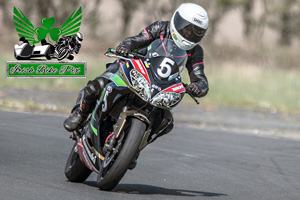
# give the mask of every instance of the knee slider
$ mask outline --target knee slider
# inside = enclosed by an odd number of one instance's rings
[[[88,84],[83,90],[84,94],[84,98],[83,98],[86,102],[95,101],[93,100],[97,99],[98,93],[99,93],[96,89],[93,84]]]
[[[89,80],[86,87],[87,88],[87,92],[91,92],[92,93],[94,91],[98,91],[100,89],[100,85],[99,85],[98,81],[94,80]]]
[[[94,80],[97,81],[97,82],[99,86],[101,91],[105,88],[106,84],[109,82],[108,78],[101,76],[98,77]]]
[[[84,94],[87,99],[99,97],[101,93],[105,86],[108,82],[108,79],[107,79],[103,77],[97,77],[96,79],[92,80],[89,81],[87,85],[84,89]]]

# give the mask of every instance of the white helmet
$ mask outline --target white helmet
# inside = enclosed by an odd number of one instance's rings
[[[78,42],[79,44],[83,41],[84,37],[82,33],[81,32],[77,32],[76,37],[77,44]]]
[[[196,46],[201,40],[205,34],[208,27],[209,19],[207,13],[204,8],[196,4],[190,3],[185,3],[180,5],[174,13],[170,23],[170,29],[172,37],[177,46],[185,50],[189,50]]]

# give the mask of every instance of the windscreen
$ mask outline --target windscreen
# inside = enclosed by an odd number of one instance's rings
[[[146,55],[145,58],[151,58],[159,56],[165,56],[170,58],[175,61],[178,66],[179,66],[183,63],[187,56],[186,51],[178,47],[173,40],[160,37],[162,38],[158,39],[157,39],[154,41],[148,46],[148,50]]]

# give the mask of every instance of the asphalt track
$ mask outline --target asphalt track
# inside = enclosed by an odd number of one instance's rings
[[[117,187],[111,192],[100,191],[95,184],[96,174],[92,174],[86,182],[81,184],[68,182],[64,175],[64,166],[73,143],[68,137],[68,133],[63,130],[62,123],[64,118],[60,116],[45,115],[0,111],[0,200],[21,200],[60,199],[66,200],[89,199],[120,199],[124,200],[151,199],[214,199],[259,200],[263,199],[280,200],[300,199],[300,149],[299,140],[280,139],[225,132],[218,130],[206,130],[190,128],[184,124],[176,125],[174,130],[168,135],[162,138],[146,148],[141,154],[136,168],[126,174]]]

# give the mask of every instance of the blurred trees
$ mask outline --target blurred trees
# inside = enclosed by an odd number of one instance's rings
[[[2,24],[3,24],[8,27],[11,28],[13,27],[11,23],[9,23],[10,14],[11,14],[8,9],[8,1],[6,0],[0,0],[0,7],[2,14]]]
[[[130,24],[137,22],[144,23],[144,27],[157,20],[170,20],[174,11],[181,3],[190,2],[197,3],[203,6],[208,12],[210,18],[209,31],[209,36],[213,38],[218,34],[217,29],[224,17],[232,10],[239,11],[243,26],[243,34],[246,39],[251,37],[258,38],[257,35],[261,38],[266,28],[271,29],[278,35],[278,44],[283,45],[290,46],[295,38],[300,38],[300,0],[287,0],[283,1],[273,0],[201,0],[121,0],[115,0],[115,4],[121,7],[121,12],[115,12],[115,18],[122,22],[119,32],[122,37],[128,35]],[[0,0],[0,14],[3,25],[8,29],[13,29],[12,16],[12,10],[13,6],[18,6],[27,17],[32,18],[34,22],[39,23],[42,18],[55,16],[57,23],[60,24],[76,9],[82,5],[85,21],[85,26],[88,27],[87,34],[93,37],[97,37],[101,25],[103,25],[99,11],[103,1],[99,0],[82,1],[78,0],[65,0],[67,1],[55,0],[51,1],[45,0],[41,0],[19,1],[15,2],[4,0]],[[142,20],[133,18],[138,11],[143,14]],[[114,12],[115,8],[113,7],[108,9]],[[259,14],[256,10],[260,10]]]
[[[122,16],[121,14],[122,20],[122,30],[121,32],[123,35],[127,35],[128,30],[129,26],[128,25],[130,22],[134,13],[138,7],[139,5],[145,3],[145,0],[120,0],[121,5],[122,9]]]
[[[269,23],[270,27],[280,34],[279,43],[282,45],[290,45],[292,42],[293,38],[298,37],[299,39],[300,35],[300,8],[299,10],[300,5],[300,1],[298,0],[292,0],[278,1],[272,0],[274,1],[270,0],[269,9],[269,19],[270,19]]]
[[[96,37],[97,35],[97,30],[99,26],[101,21],[100,22],[99,10],[100,2],[102,1],[98,0],[93,0],[95,1],[89,1],[93,3],[92,9],[89,13],[88,16],[89,26],[88,24],[90,32],[90,33],[92,37]]]
[[[247,0],[243,1],[243,12],[244,30],[244,34],[247,38],[248,37],[251,35],[253,28],[254,21],[252,13],[254,5],[254,1],[252,0]]]
[[[222,18],[226,15],[228,11],[235,8],[238,4],[238,0],[216,0],[212,1],[208,1],[207,6],[202,5],[204,6],[207,11],[209,16],[209,21],[210,37],[214,37],[217,31],[217,27],[220,22],[221,22]]]

